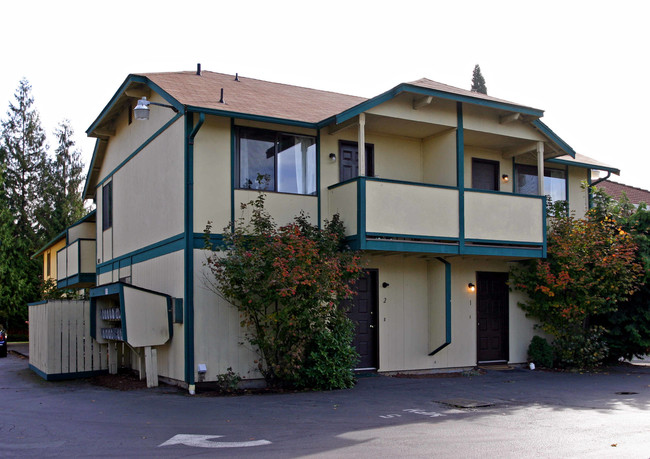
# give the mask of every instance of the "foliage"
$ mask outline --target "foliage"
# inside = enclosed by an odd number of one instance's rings
[[[542,330],[554,336],[553,345],[558,365],[562,367],[587,367],[597,365],[606,357],[607,346],[601,338],[604,331],[595,321],[597,317],[616,312],[619,304],[637,290],[642,267],[636,260],[636,245],[631,234],[623,230],[618,222],[610,216],[601,214],[599,209],[590,210],[584,219],[576,219],[567,211],[565,202],[555,203],[547,239],[547,259],[528,261],[512,269],[512,288],[526,292],[529,301],[519,304],[528,315],[539,320]]]
[[[57,143],[54,153],[54,160],[48,160],[44,177],[43,204],[37,213],[37,218],[45,234],[44,240],[49,241],[62,231],[83,217],[85,212],[80,188],[85,179],[83,172],[84,165],[81,160],[81,153],[74,148],[75,144],[73,138],[74,132],[68,121],[64,120],[59,125],[55,132]]]
[[[228,367],[225,373],[216,375],[216,383],[218,387],[222,392],[229,393],[235,392],[239,388],[239,384],[242,380],[241,376],[233,371],[232,367]]]
[[[616,311],[609,312],[596,318],[595,322],[604,327],[605,331],[603,336],[608,348],[608,360],[612,361],[650,354],[650,212],[643,204],[636,209],[625,196],[616,201],[601,190],[594,190],[594,199],[595,209],[602,218],[616,218],[623,230],[631,234],[638,248],[636,261],[643,266],[643,275],[640,288],[628,299],[620,303]]]
[[[534,336],[528,348],[528,356],[530,361],[541,367],[548,368],[552,368],[554,360],[553,353],[553,348],[547,341],[547,340],[539,336]]]
[[[247,330],[247,339],[259,353],[258,368],[270,386],[327,389],[349,387],[353,384],[352,368],[356,362],[356,353],[351,349],[352,325],[339,304],[353,295],[352,285],[362,271],[358,255],[343,249],[344,226],[337,216],[325,224],[322,230],[312,225],[304,214],[297,216],[291,224],[278,227],[264,208],[265,195],[261,193],[256,200],[242,206],[243,212],[250,211],[250,221],[242,217],[224,230],[222,245],[212,248],[209,243],[210,224],[206,229],[206,248],[216,250],[206,261],[213,276],[210,283],[211,289],[233,304],[240,312],[242,326]]]
[[[476,92],[487,95],[487,88],[485,80],[481,72],[480,66],[477,64],[474,68],[473,73],[471,91]]]

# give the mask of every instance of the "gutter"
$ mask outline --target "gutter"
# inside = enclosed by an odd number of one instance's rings
[[[184,231],[184,304],[185,376],[185,381],[188,385],[188,390],[191,396],[195,394],[194,362],[195,361],[194,350],[194,282],[193,229],[193,199],[193,165],[194,143],[195,137],[205,121],[205,113],[199,113],[199,120],[194,126],[193,113],[185,110],[185,125],[186,139],[184,165],[185,172],[184,177],[185,198],[184,207],[185,214]]]

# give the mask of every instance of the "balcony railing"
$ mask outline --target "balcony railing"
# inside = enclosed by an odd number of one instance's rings
[[[57,284],[58,288],[81,288],[95,285],[96,281],[95,259],[96,251],[96,241],[93,239],[78,239],[57,252]]]
[[[328,187],[329,217],[338,212],[346,226],[346,233],[353,247],[359,249],[423,252],[445,254],[475,254],[532,257],[545,257],[545,198],[541,197],[450,187],[366,177],[360,177]]]

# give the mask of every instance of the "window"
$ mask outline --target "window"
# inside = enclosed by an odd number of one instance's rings
[[[47,277],[50,277],[51,275],[51,252],[48,251],[47,254],[47,260],[46,273]]]
[[[499,162],[495,161],[473,158],[472,159],[472,188],[476,189],[498,191],[499,189],[498,181],[499,169]]]
[[[106,230],[112,227],[113,208],[112,189],[112,181],[103,186],[102,193],[102,229]]]
[[[553,202],[566,200],[566,170],[544,168],[544,191],[546,195],[550,197]],[[517,164],[515,169],[516,173],[516,192],[521,194],[538,195],[538,186],[537,167],[533,166]]]
[[[244,189],[251,189],[273,191],[284,193],[311,195],[316,195],[316,143],[314,137],[289,134],[253,128],[240,128],[237,132],[238,187]]]

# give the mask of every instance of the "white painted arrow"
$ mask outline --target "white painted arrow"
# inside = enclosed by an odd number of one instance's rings
[[[271,442],[266,440],[260,440],[240,442],[219,442],[211,441],[211,439],[221,438],[221,435],[204,435],[182,434],[178,434],[165,442],[159,445],[159,447],[179,444],[183,444],[188,446],[206,448],[231,448],[246,447],[261,446],[271,444]]]

